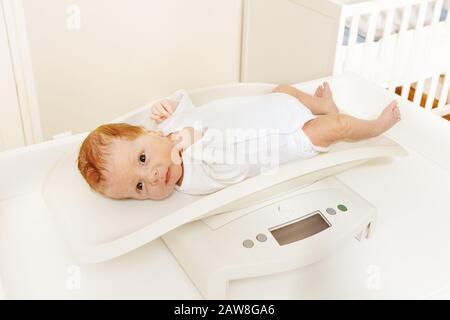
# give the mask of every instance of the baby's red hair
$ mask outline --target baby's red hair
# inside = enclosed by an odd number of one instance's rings
[[[81,145],[78,157],[78,168],[81,174],[93,190],[102,193],[105,187],[105,178],[107,159],[110,144],[115,139],[122,138],[128,140],[133,140],[146,132],[145,128],[124,123],[116,123],[114,124],[106,124],[98,127],[88,135]]]

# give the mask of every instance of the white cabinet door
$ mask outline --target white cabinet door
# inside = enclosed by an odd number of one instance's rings
[[[3,12],[3,8],[0,0],[0,151],[3,150],[25,145],[23,129],[16,88],[16,84],[13,71],[10,53]]]

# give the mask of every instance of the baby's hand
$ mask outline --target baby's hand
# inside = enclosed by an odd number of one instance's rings
[[[203,128],[202,131],[198,131],[191,127],[186,127],[181,130],[182,131],[175,132],[170,134],[170,138],[175,144],[175,148],[180,151],[183,151],[190,147],[193,144],[202,138],[207,128]]]
[[[155,103],[151,108],[151,112],[150,117],[151,118],[157,123],[155,124],[159,124],[170,117],[175,111],[178,105],[178,103],[179,102],[171,100],[165,99]]]

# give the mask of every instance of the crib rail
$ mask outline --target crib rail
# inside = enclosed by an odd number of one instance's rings
[[[393,92],[396,92],[418,104],[440,115],[450,114],[450,99],[449,95],[450,71],[450,0],[379,0],[345,5],[341,7],[340,27],[333,71],[334,74],[350,71],[360,74],[374,81]]]

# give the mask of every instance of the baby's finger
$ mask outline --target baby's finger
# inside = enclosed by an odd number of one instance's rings
[[[154,115],[150,115],[150,118],[158,124],[159,124],[160,120],[160,118]]]
[[[161,105],[162,103],[162,105],[169,114],[172,114],[173,113],[173,109],[170,103],[166,100],[165,100],[163,101],[162,101]]]
[[[153,104],[151,110],[155,110],[160,104],[161,106],[162,101],[163,100],[159,101],[158,101]]]
[[[150,118],[154,119],[158,119],[161,118],[161,115],[153,113],[151,113],[150,116]]]
[[[160,114],[161,113],[155,110],[153,110],[150,115],[151,118],[156,120],[157,119],[158,119],[164,115]]]
[[[154,110],[161,106],[164,101],[168,101],[165,99],[158,101],[153,104],[152,109],[153,110]]]
[[[157,104],[156,106],[155,104],[151,111],[154,114],[159,115],[163,115],[162,111],[160,110],[164,110],[162,106],[160,105],[162,104]]]
[[[156,109],[157,109],[158,113],[167,117],[171,116],[170,115],[166,109],[162,106],[162,104],[161,104],[159,105],[158,105]]]
[[[167,118],[165,116],[161,116],[152,114],[151,113],[150,118],[154,120],[158,123],[163,121]]]

